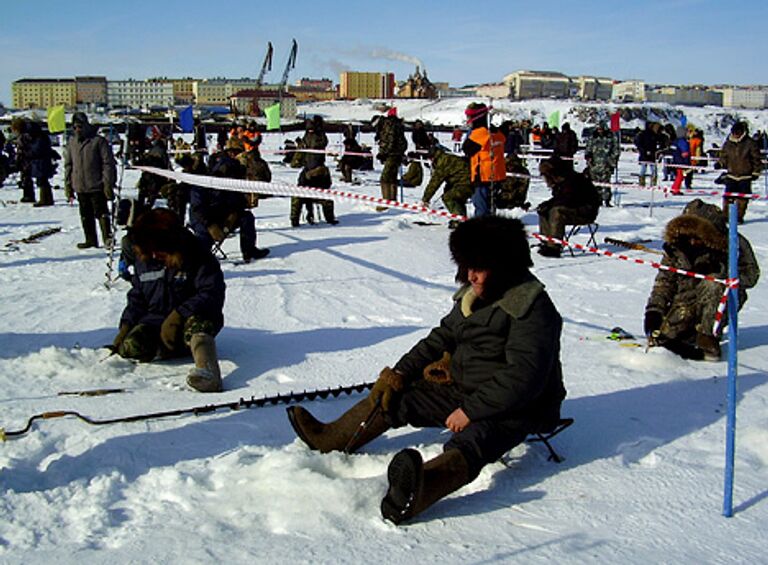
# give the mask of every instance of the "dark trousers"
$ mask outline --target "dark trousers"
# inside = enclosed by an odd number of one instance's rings
[[[102,223],[109,223],[109,212],[106,198],[102,191],[77,193],[81,222],[86,241],[97,244],[96,223],[97,218]]]
[[[505,453],[524,441],[529,432],[534,428],[533,424],[525,420],[507,419],[501,418],[471,422],[462,432],[454,433],[444,446],[444,450],[460,449],[468,463],[471,479],[475,478],[486,464],[496,461]],[[426,381],[418,381],[403,392],[395,408],[387,416],[393,428],[408,425],[419,427],[433,427],[444,428],[446,420],[451,413],[462,405],[464,396],[455,386],[434,384]]]

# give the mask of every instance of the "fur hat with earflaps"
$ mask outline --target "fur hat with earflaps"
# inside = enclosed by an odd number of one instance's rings
[[[520,220],[498,216],[475,217],[459,224],[450,236],[449,245],[452,258],[458,268],[456,280],[462,283],[468,282],[468,269],[489,271],[497,288],[502,291],[523,278],[528,273],[532,263],[528,241],[524,226]]]
[[[181,255],[187,240],[187,232],[177,215],[173,211],[163,208],[155,208],[142,213],[133,223],[131,234],[133,244],[138,256],[145,261],[156,253],[163,253],[171,255]]]

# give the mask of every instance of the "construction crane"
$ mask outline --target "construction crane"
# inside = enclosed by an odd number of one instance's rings
[[[286,86],[290,70],[294,68],[296,62],[298,47],[298,45],[295,39],[293,39],[292,46],[281,81],[279,87],[279,96],[282,97],[282,93]]]
[[[272,66],[273,46],[271,42],[268,42],[268,46],[266,55],[256,82],[256,89],[259,89],[261,87],[266,72],[272,70]]]

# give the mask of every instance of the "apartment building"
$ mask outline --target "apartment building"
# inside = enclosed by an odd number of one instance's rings
[[[505,76],[502,81],[509,86],[510,96],[514,99],[545,98],[567,98],[571,96],[571,80],[567,75],[557,72],[520,70]]]
[[[339,96],[344,99],[371,98],[393,98],[395,91],[395,79],[393,73],[366,72],[354,72],[350,71],[340,73]]]
[[[611,99],[613,92],[613,80],[609,78],[589,76],[582,75],[573,79],[572,92],[574,88],[576,96],[581,100],[590,101],[607,101]]]
[[[137,108],[146,108],[156,106],[172,106],[174,102],[173,85],[167,82],[128,79],[128,80],[107,81],[107,93],[108,105],[114,108],[122,107]]]
[[[727,107],[750,109],[762,109],[768,107],[768,92],[764,90],[760,89],[732,88],[719,88],[715,89],[722,94],[722,106]]]
[[[12,83],[12,106],[17,109],[46,108],[63,104],[67,109],[75,109],[77,102],[77,87],[74,79],[23,78]]]
[[[76,94],[76,100],[77,104],[82,104],[86,105],[90,104],[103,106],[107,104],[107,79],[103,76],[75,76]]]
[[[646,90],[644,81],[638,80],[628,80],[614,83],[613,85],[612,92],[612,99],[621,102],[641,102],[645,101],[645,94]]]

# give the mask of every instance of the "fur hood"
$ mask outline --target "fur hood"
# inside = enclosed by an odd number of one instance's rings
[[[728,252],[728,243],[727,234],[719,228],[716,224],[704,217],[692,214],[684,214],[671,220],[667,225],[665,233],[665,241],[670,244],[676,247],[680,247],[680,242],[694,236],[703,241],[705,246],[710,249],[721,252]]]

